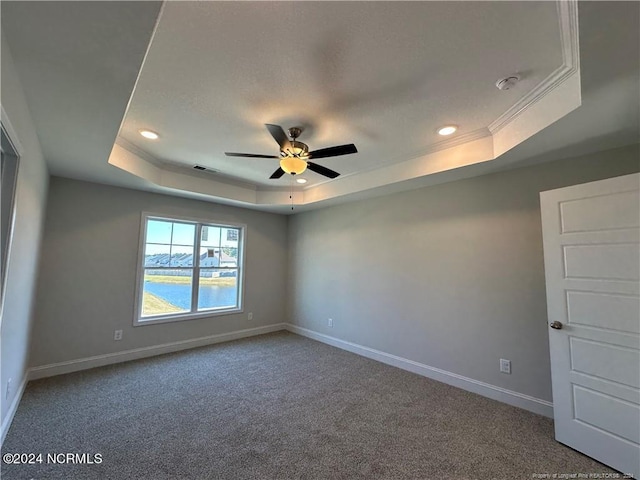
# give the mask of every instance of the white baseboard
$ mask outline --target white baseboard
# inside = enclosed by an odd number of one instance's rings
[[[394,355],[333,337],[291,324],[286,324],[286,329],[292,332],[353,353],[430,378],[480,395],[551,418],[553,418],[553,406],[551,402],[489,384]]]
[[[89,357],[75,360],[34,367],[29,370],[28,379],[33,380],[113,364],[149,357],[198,347],[249,337],[287,329],[285,323],[280,323],[267,326],[241,330],[222,334],[213,335],[147,347]]]
[[[22,398],[28,379],[28,372],[26,372],[19,386],[15,396],[11,404],[7,413],[0,426],[0,448],[3,443],[7,433],[10,427],[19,404]]]

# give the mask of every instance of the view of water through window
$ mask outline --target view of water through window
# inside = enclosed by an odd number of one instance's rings
[[[150,293],[181,310],[189,311],[191,307],[191,284],[164,283],[152,282],[146,281],[144,287],[144,291]],[[205,285],[199,285],[198,309],[217,308],[233,306],[237,304],[237,290],[235,284],[225,286]]]
[[[140,317],[152,320],[164,316],[193,313],[218,309],[229,310],[239,307],[241,293],[238,282],[241,278],[240,252],[241,246],[241,229],[236,227],[207,224],[150,217],[146,219],[145,238],[143,257],[142,301]]]

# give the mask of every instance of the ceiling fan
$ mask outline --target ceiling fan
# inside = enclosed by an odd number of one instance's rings
[[[314,172],[332,179],[338,177],[339,173],[310,161],[310,159],[324,158],[357,153],[357,150],[354,144],[349,144],[325,148],[313,151],[310,151],[307,145],[297,140],[303,130],[299,127],[293,127],[288,129],[289,139],[281,126],[270,124],[266,124],[267,128],[280,147],[280,156],[229,152],[225,152],[226,156],[256,158],[271,158],[280,159],[280,166],[270,177],[270,179],[277,179],[282,177],[286,173],[293,175],[298,175],[304,172],[307,168]]]

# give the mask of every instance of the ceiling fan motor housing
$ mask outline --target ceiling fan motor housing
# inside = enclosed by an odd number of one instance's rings
[[[298,127],[292,127],[288,129],[288,133],[290,137],[294,140],[296,140],[301,134],[303,130],[302,128]]]
[[[294,140],[289,142],[288,144],[281,148],[281,152],[280,153],[282,157],[293,157],[307,159],[309,156],[308,151],[308,147],[306,144]]]

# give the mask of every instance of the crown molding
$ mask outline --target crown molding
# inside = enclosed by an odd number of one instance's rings
[[[416,153],[408,158],[409,160],[421,157],[440,151],[448,149],[483,138],[491,136],[491,132],[488,128],[484,127],[461,135],[457,135],[452,138],[443,140],[430,145],[424,149]]]
[[[133,143],[127,140],[123,136],[118,135],[115,142],[118,145],[132,153],[148,162],[149,162],[158,167],[164,167],[165,163]]]
[[[578,9],[578,0],[557,0],[556,5],[558,13],[561,47],[563,63],[526,95],[488,126],[489,131],[494,134],[511,122],[575,74],[579,74],[579,64]]]

